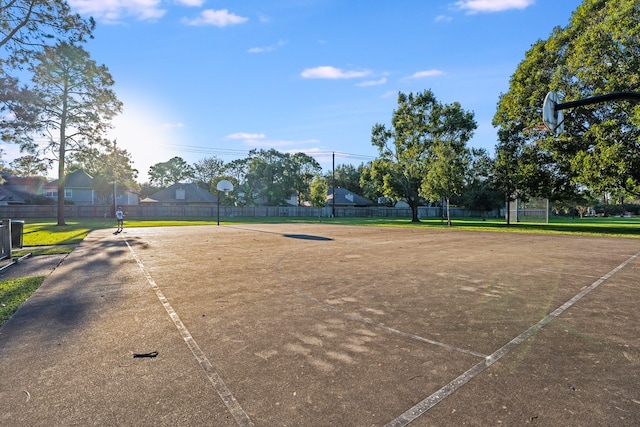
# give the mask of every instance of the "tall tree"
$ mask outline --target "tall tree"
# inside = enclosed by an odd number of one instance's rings
[[[431,163],[422,183],[421,192],[425,197],[433,201],[443,198],[446,202],[447,222],[448,226],[452,225],[450,213],[450,203],[451,197],[461,195],[465,182],[465,176],[467,172],[470,159],[469,153],[464,144],[456,144],[449,141],[436,143],[432,150]]]
[[[194,178],[194,170],[185,160],[178,156],[176,156],[168,161],[155,164],[151,166],[148,172],[150,183],[157,186],[164,187],[186,180],[190,180]]]
[[[494,122],[504,130],[533,128],[541,123],[541,105],[546,93],[551,90],[561,93],[563,102],[623,91],[637,91],[640,86],[640,15],[636,0],[584,0],[583,4],[576,9],[567,27],[555,29],[549,37],[534,44],[511,78],[509,91],[501,96]],[[531,133],[527,137],[529,147],[541,154],[538,158],[546,163],[546,172],[553,172],[553,182],[562,188],[552,188],[554,193],[563,194],[577,186],[584,186],[601,193],[620,188],[637,193],[640,182],[640,109],[626,101],[595,104],[565,111],[564,133],[559,136]],[[555,165],[546,162],[550,158]]]
[[[298,152],[288,156],[288,162],[286,162],[286,169],[285,173],[290,175],[292,178],[292,186],[297,195],[297,202],[300,206],[310,195],[310,189],[311,183],[315,176],[321,172],[321,166],[314,158],[304,153]]]
[[[361,189],[361,195],[364,197],[377,203],[381,203],[387,205],[389,204],[389,199],[385,197],[383,192],[384,184],[381,178],[382,174],[378,173],[378,169],[374,168],[373,165],[374,162],[369,162],[365,164],[361,164],[358,169],[360,174],[359,186]]]
[[[471,148],[471,160],[469,166],[469,171],[467,175],[465,188],[462,197],[464,205],[468,208],[482,211],[482,216],[486,212],[503,206],[504,199],[493,184],[493,174],[495,162],[489,155],[486,149]]]
[[[67,152],[77,151],[94,144],[106,144],[103,135],[111,126],[111,119],[121,111],[122,105],[111,88],[114,82],[106,66],[97,64],[82,47],[64,42],[52,47],[46,47],[42,53],[36,56],[37,62],[31,67],[33,84],[32,90],[38,102],[39,113],[37,122],[40,136],[49,140],[47,148],[58,160],[58,206],[57,219],[58,225],[64,225],[64,203],[65,163]]]
[[[38,99],[30,90],[28,86],[21,85],[17,77],[19,75],[23,78],[29,74],[28,66],[37,60],[36,55],[42,54],[45,45],[51,47],[65,41],[70,43],[81,42],[92,36],[95,23],[92,18],[84,19],[77,14],[72,13],[66,0],[12,0],[0,2],[0,128],[3,142],[22,143],[22,150],[27,153],[24,160],[37,154],[27,149],[29,139],[24,136],[34,131],[38,126],[38,115],[36,106]]]
[[[50,46],[65,41],[73,42],[82,41],[88,36],[90,37],[95,25],[93,18],[86,20],[78,14],[72,13],[66,0],[11,0],[0,3],[0,48],[4,49],[9,55],[4,57],[22,63],[33,51],[45,46]]]
[[[287,163],[290,156],[274,149],[262,150],[251,150],[249,154],[247,171],[245,178],[251,193],[257,198],[261,198],[267,206],[276,206],[282,204],[290,197],[293,190],[293,176],[284,172],[287,171]]]
[[[227,179],[231,181],[234,185],[234,190],[233,194],[236,198],[235,205],[251,205],[254,201],[254,196],[253,191],[246,178],[249,168],[249,164],[250,158],[244,158],[242,159],[236,159],[226,164],[224,168],[224,172],[228,177]]]
[[[341,164],[336,166],[334,171],[327,171],[324,176],[330,186],[335,179],[335,187],[347,189],[363,196],[363,192],[361,186],[360,178],[362,174],[363,165],[356,167],[350,164]]]
[[[521,192],[526,188],[524,173],[521,167],[525,139],[522,133],[512,128],[502,128],[498,130],[499,143],[496,147],[496,158],[494,163],[493,176],[493,183],[496,189],[503,195],[507,208],[507,224],[510,224],[510,203],[527,195]]]
[[[28,154],[12,160],[9,165],[10,166],[9,170],[13,175],[22,177],[39,176],[45,176],[50,166],[50,162],[47,160],[38,158],[38,157],[32,154]]]
[[[223,173],[225,166],[224,161],[214,156],[210,157],[204,158],[193,164],[194,177],[200,186],[210,192],[215,192],[215,185]]]
[[[328,190],[329,188],[327,184],[326,179],[317,174],[313,179],[310,188],[310,202],[313,207],[321,208],[326,207]],[[318,208],[318,218],[320,221],[322,210]]]
[[[424,177],[428,172],[434,145],[440,142],[450,142],[459,141],[465,143],[469,140],[477,126],[473,118],[473,113],[464,111],[458,102],[448,105],[440,103],[429,89],[415,95],[398,93],[398,107],[392,114],[391,129],[381,124],[376,124],[372,131],[372,144],[378,148],[379,157],[371,163],[368,174],[383,192],[385,196],[394,199],[405,199],[412,211],[412,222],[419,222],[418,209],[421,200],[420,191]]]

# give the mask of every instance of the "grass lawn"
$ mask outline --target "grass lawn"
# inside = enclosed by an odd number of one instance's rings
[[[0,326],[11,317],[11,316],[19,307],[41,284],[45,278],[44,276],[37,276],[35,277],[30,277],[11,279],[0,281]]]
[[[549,223],[514,223],[507,225],[505,219],[453,218],[453,229],[506,232],[579,234],[584,235],[601,235],[621,237],[640,237],[640,218],[599,217],[587,218],[552,217]],[[24,226],[23,243],[25,247],[65,245],[75,245],[81,242],[89,232],[96,229],[111,228],[115,226],[113,220],[93,219],[68,221],[66,226],[57,226],[55,219],[49,220],[26,220]],[[427,218],[418,223],[412,223],[409,218],[322,218],[320,222],[331,224],[395,227],[425,227],[448,228],[445,222],[438,218]],[[125,227],[190,226],[195,225],[216,225],[216,219],[204,218],[187,218],[183,219],[160,219],[148,220],[126,219]],[[221,225],[253,223],[317,223],[319,219],[311,217],[303,218],[281,217],[256,217],[252,218],[221,218]]]
[[[504,219],[456,218],[452,219],[452,230],[460,229],[465,230],[503,232],[561,234],[582,235],[597,235],[613,237],[623,237],[640,238],[640,218],[598,217],[581,218],[559,217],[552,217],[548,224],[542,223],[530,223],[524,222],[507,224]],[[320,222],[328,224],[356,225],[390,227],[443,228],[449,228],[444,220],[437,218],[429,218],[421,219],[419,223],[412,223],[409,218],[365,218],[350,217],[346,218],[322,218]],[[221,220],[221,224],[256,223],[318,223],[317,218],[283,218],[271,217],[267,218],[238,218]]]
[[[541,233],[640,238],[640,218],[576,218],[552,217],[549,224],[537,223],[515,223],[507,225],[505,220],[501,219],[454,218],[452,230],[470,230],[500,232]],[[25,220],[23,235],[23,245],[30,249],[13,251],[13,257],[19,257],[31,252],[33,256],[52,254],[68,253],[85,238],[90,231],[97,229],[114,228],[114,221],[101,219],[71,220],[64,226],[57,226],[55,218],[48,220]],[[45,277],[28,277],[0,281],[0,325],[6,321],[43,281]],[[409,218],[322,218],[320,222],[327,224],[390,227],[406,227],[450,229],[440,218],[427,218],[418,223],[412,223]],[[217,219],[201,218],[138,220],[132,218],[125,220],[125,227],[143,227],[213,225],[217,224]],[[221,225],[260,223],[318,223],[318,218],[266,217],[221,219]]]

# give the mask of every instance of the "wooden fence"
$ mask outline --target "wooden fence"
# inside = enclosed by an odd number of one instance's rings
[[[217,218],[218,213],[217,206],[177,205],[173,206],[151,205],[123,205],[127,218]],[[317,208],[309,207],[269,207],[265,206],[253,207],[240,207],[220,206],[220,218],[247,217],[330,217],[332,213],[332,207]],[[368,217],[411,218],[411,208],[373,207],[335,207],[335,217]],[[20,206],[0,206],[0,218],[24,219],[53,218],[57,217],[57,207],[50,205],[24,205]],[[96,205],[90,206],[66,205],[64,214],[66,219],[81,218],[114,218],[113,206]],[[451,216],[458,218],[481,217],[497,217],[501,215],[499,211],[484,212],[461,208],[451,208]],[[447,214],[439,207],[418,207],[418,214],[420,218],[440,218]]]

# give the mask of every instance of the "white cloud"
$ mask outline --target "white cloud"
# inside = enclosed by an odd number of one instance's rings
[[[284,41],[279,41],[276,43],[268,46],[262,47],[255,47],[248,49],[248,53],[262,53],[274,51],[283,46],[286,44]]]
[[[205,2],[205,0],[177,0],[177,4],[178,3],[185,6],[193,7],[197,7],[202,6]]]
[[[250,133],[236,132],[238,133],[231,134],[226,137],[229,139],[241,139],[248,140],[265,139],[267,135],[260,133],[261,134],[252,133],[254,134]]]
[[[408,77],[408,78],[413,79],[419,79],[437,76],[444,74],[444,72],[440,70],[434,69],[430,69],[432,70],[427,70],[419,71]]]
[[[167,11],[160,7],[161,0],[103,0],[99,1],[91,0],[69,0],[69,4],[74,11],[83,15],[90,15],[103,22],[111,23],[115,23],[128,16],[132,16],[140,20],[152,20],[161,18]]]
[[[282,139],[268,139],[264,133],[250,133],[238,132],[233,134],[227,135],[226,139],[231,139],[241,141],[246,146],[252,148],[275,148],[283,150],[285,152],[292,152],[305,151],[307,150],[292,149],[289,147],[312,144],[316,144],[320,141],[314,139],[308,140],[295,141]]]
[[[451,22],[453,18],[447,15],[438,15],[435,19],[436,24],[437,23],[442,22]]]
[[[318,67],[305,69],[301,73],[302,78],[316,79],[346,79],[366,77],[372,73],[369,71],[346,71],[330,66],[320,66]]]
[[[468,13],[495,12],[499,12],[511,9],[524,9],[534,4],[536,0],[462,0],[455,2],[455,6],[460,9],[468,11]]]
[[[387,78],[385,77],[380,78],[382,79],[365,81],[357,84],[357,86],[362,87],[367,87],[381,85],[385,84],[387,82]]]
[[[207,9],[201,12],[200,16],[192,20],[185,19],[182,21],[188,25],[196,26],[205,25],[211,25],[219,27],[223,27],[231,25],[241,24],[249,20],[248,18],[233,14],[226,9],[219,10]]]

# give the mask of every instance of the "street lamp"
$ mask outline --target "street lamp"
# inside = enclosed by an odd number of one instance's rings
[[[217,194],[218,198],[217,203],[217,224],[219,227],[220,223],[220,192],[223,191],[227,196],[230,191],[233,191],[233,185],[230,181],[226,180],[222,180],[217,183]]]

